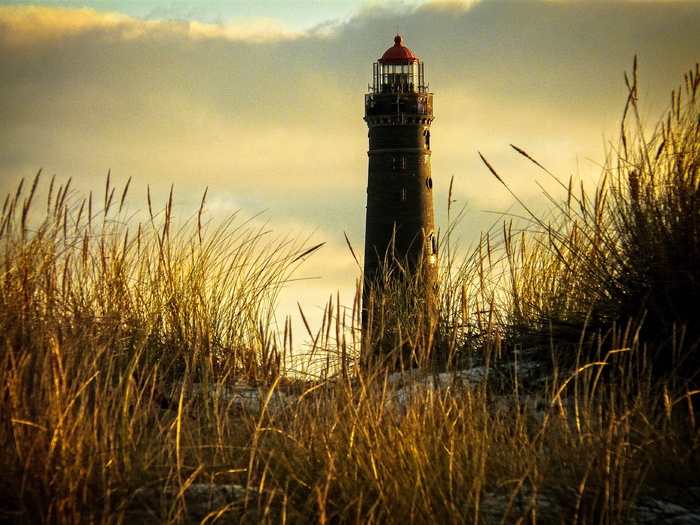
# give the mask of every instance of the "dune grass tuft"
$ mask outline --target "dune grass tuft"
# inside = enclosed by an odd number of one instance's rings
[[[638,85],[635,60],[633,75],[627,79],[629,95],[623,114],[619,145],[612,149],[598,185],[591,192],[571,178],[567,181],[556,180],[564,192],[562,201],[551,195],[551,214],[541,217],[525,208],[529,222],[518,230],[508,224],[497,246],[508,269],[500,283],[507,289],[510,304],[507,308],[511,333],[523,343],[528,335],[531,345],[550,346],[551,340],[576,352],[582,337],[588,337],[592,352],[601,333],[610,340],[613,326],[632,322],[641,339],[653,349],[658,373],[682,374],[688,379],[694,378],[700,369],[697,352],[700,335],[697,313],[700,309],[700,271],[697,264],[700,256],[700,193],[698,185],[700,164],[700,76],[697,67],[686,75],[685,84],[672,94],[670,110],[651,132],[638,111]],[[521,154],[546,171],[529,153],[512,146]],[[487,167],[496,175],[495,169],[487,163]]]

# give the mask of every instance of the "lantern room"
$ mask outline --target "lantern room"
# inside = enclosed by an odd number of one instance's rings
[[[428,87],[424,85],[423,68],[423,63],[416,58],[411,51],[402,44],[402,37],[398,35],[394,38],[394,46],[388,49],[374,65],[373,80],[373,85],[369,90],[374,93],[391,93],[426,92]]]

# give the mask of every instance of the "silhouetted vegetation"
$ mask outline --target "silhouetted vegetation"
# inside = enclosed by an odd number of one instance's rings
[[[586,358],[592,358],[600,345],[612,350],[616,331],[624,327],[644,344],[658,374],[681,375],[687,379],[695,378],[699,370],[697,350],[700,339],[700,268],[697,263],[700,258],[700,76],[697,68],[686,75],[684,86],[672,94],[670,111],[652,131],[641,119],[638,108],[638,89],[635,64],[634,75],[628,79],[629,96],[623,114],[619,144],[609,157],[597,186],[590,192],[570,179],[560,183],[566,194],[562,202],[551,196],[552,213],[543,218],[532,213],[526,226],[518,231],[509,223],[497,239],[498,251],[508,269],[508,312],[504,321],[513,340],[520,345],[543,348],[548,357],[554,344],[559,362],[569,364],[584,345]],[[526,151],[513,147],[520,153],[542,168]],[[492,166],[484,159],[490,170],[503,182]]]

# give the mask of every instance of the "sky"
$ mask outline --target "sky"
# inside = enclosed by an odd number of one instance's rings
[[[616,143],[627,92],[624,77],[638,56],[642,117],[653,125],[668,107],[671,93],[700,58],[700,1],[611,0],[329,1],[282,0],[0,1],[0,187],[3,195],[14,191],[22,177],[31,178],[40,170],[83,191],[101,191],[108,171],[117,187],[132,177],[131,206],[145,206],[146,187],[163,205],[172,184],[177,208],[185,215],[194,211],[207,187],[209,209],[214,216],[233,212],[265,222],[275,233],[309,237],[309,242],[326,244],[301,267],[283,295],[278,314],[298,316],[296,302],[314,319],[330,296],[339,292],[343,304],[351,306],[359,269],[346,245],[345,234],[361,257],[364,235],[367,134],[363,106],[374,63],[401,33],[405,44],[425,65],[425,77],[434,95],[434,120],[431,130],[436,223],[443,232],[447,227],[448,188],[454,176],[453,207],[467,212],[457,231],[465,250],[507,213],[518,213],[513,198],[480,161],[481,152],[522,199],[535,207],[543,203],[541,186],[553,186],[547,176],[509,146],[518,145],[563,180],[573,175],[589,182],[597,180],[607,154]]]

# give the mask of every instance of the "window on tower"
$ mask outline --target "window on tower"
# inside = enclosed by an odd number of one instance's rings
[[[393,166],[393,170],[396,171],[402,171],[406,169],[406,158],[402,156],[403,157],[394,157],[392,158]]]
[[[437,264],[438,243],[437,238],[434,232],[431,232],[428,238],[430,254],[429,257],[429,264]]]

